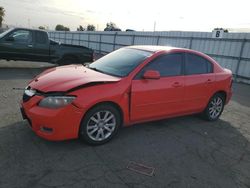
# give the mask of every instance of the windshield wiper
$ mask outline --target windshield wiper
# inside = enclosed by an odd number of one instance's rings
[[[106,74],[105,72],[98,69],[94,67],[93,67],[88,66],[86,67],[90,69],[101,73],[105,73]]]
[[[118,77],[122,77],[122,76],[109,73],[98,69],[94,67],[86,66],[86,68],[93,70],[98,72],[103,73],[107,75]]]

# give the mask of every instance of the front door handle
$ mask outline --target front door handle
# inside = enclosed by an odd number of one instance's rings
[[[34,46],[31,44],[29,44],[28,47],[31,48]]]
[[[175,82],[171,85],[174,87],[182,87],[182,84],[178,82]]]

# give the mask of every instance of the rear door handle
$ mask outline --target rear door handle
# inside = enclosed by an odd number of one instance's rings
[[[34,46],[31,44],[29,44],[28,47],[31,48]]]
[[[214,82],[210,79],[207,79],[206,83],[209,83],[207,84]]]
[[[174,87],[182,87],[182,84],[178,82],[175,82],[171,85]]]

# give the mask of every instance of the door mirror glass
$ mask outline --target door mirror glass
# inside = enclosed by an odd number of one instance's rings
[[[160,75],[159,71],[152,70],[148,70],[144,73],[143,78],[146,79],[160,79]]]

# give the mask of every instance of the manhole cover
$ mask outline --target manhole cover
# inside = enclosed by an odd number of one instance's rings
[[[127,167],[128,169],[144,175],[151,176],[155,175],[154,174],[155,168],[146,166],[142,164],[137,163],[130,161]]]

